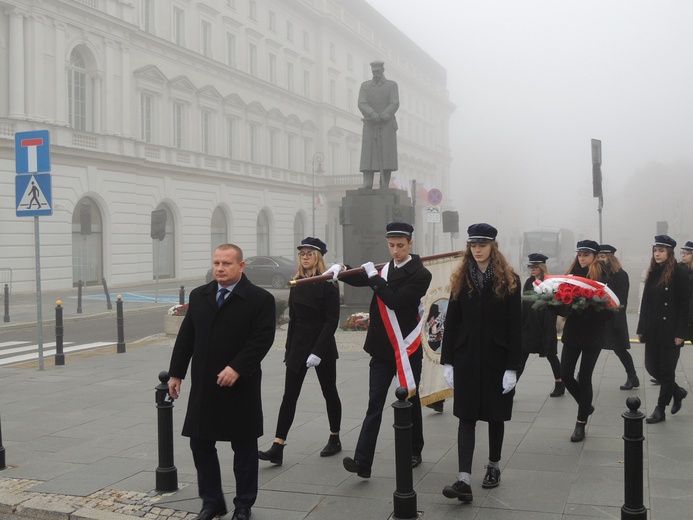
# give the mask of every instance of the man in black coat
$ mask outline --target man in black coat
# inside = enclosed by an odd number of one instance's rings
[[[420,380],[423,354],[420,342],[422,321],[421,301],[431,282],[432,275],[423,265],[418,255],[411,254],[413,226],[405,223],[395,222],[387,225],[386,241],[393,259],[378,273],[372,262],[363,263],[364,273],[342,278],[344,282],[354,286],[370,286],[374,293],[370,306],[370,321],[364,346],[364,350],[370,354],[369,399],[368,408],[361,430],[353,459],[349,457],[344,458],[343,463],[346,470],[357,474],[363,478],[369,478],[388,390],[393,378],[397,375],[401,386],[409,387],[410,393],[412,424],[412,468],[421,464],[421,453],[424,445],[421,407],[417,390]]]
[[[273,344],[275,332],[275,300],[270,293],[252,284],[243,273],[245,265],[241,249],[231,243],[218,246],[213,255],[213,272],[215,280],[192,291],[189,298],[189,307],[174,345],[169,371],[169,393],[174,400],[180,396],[181,380],[185,378],[189,364],[192,359],[190,398],[182,433],[189,438],[198,477],[198,491],[203,502],[202,509],[196,520],[208,520],[227,514],[221,483],[221,472],[215,445],[217,441],[230,441],[234,454],[234,472],[236,483],[235,511],[231,520],[248,520],[258,492],[258,439],[263,433],[263,419],[261,399],[261,362]]]

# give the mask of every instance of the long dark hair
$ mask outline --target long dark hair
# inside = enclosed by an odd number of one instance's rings
[[[605,257],[604,262],[609,270],[613,273],[617,273],[622,270],[622,266],[618,258],[612,253],[606,252],[608,253],[602,253]]]
[[[673,279],[676,261],[673,248],[666,247],[668,255],[667,259],[662,265],[663,270],[657,285],[660,287],[665,287],[669,285]],[[658,265],[655,260],[653,255],[651,260],[646,279],[646,283],[655,267]],[[653,247],[653,253],[654,251],[654,245]]]
[[[497,298],[503,298],[512,293],[517,289],[517,283],[514,271],[498,248],[497,242],[491,241],[490,265],[492,266],[494,275],[493,286],[493,291]],[[471,243],[467,243],[467,246],[460,263],[458,267],[453,273],[451,277],[451,289],[452,299],[456,299],[459,295],[463,287],[467,287],[470,296],[474,289],[474,285],[469,275],[469,270],[471,263],[475,261],[471,252]]]
[[[598,259],[598,255],[595,253],[589,253],[594,255],[594,259],[588,267],[587,279],[588,278],[592,280],[600,281],[603,275],[603,270],[601,262]],[[566,272],[565,275],[571,274],[576,267],[580,267],[577,254],[569,268]]]

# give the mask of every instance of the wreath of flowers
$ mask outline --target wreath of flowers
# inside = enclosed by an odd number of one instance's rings
[[[344,330],[359,331],[363,331],[367,330],[370,321],[369,317],[369,313],[363,312],[352,314],[348,317],[344,326]]]
[[[185,316],[187,312],[188,308],[188,303],[186,303],[181,305],[182,304],[175,305],[169,308],[167,312],[168,315],[173,316]]]
[[[539,310],[550,306],[559,308],[559,312],[563,315],[573,311],[581,312],[590,306],[597,311],[607,310],[616,312],[620,307],[619,299],[607,285],[600,282],[577,276],[555,276],[549,275],[543,280],[534,280],[534,293],[527,292],[523,297],[524,300],[532,302],[532,308]]]

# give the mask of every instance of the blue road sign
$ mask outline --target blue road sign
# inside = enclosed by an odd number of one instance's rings
[[[25,216],[49,216],[53,214],[52,205],[52,191],[51,174],[47,173],[30,175],[17,175],[15,188],[16,196],[16,214],[18,217]]]
[[[46,172],[50,172],[51,168],[50,161],[50,139],[48,130],[39,130],[41,131],[19,132],[15,134],[15,151],[16,173],[21,174],[26,174]]]

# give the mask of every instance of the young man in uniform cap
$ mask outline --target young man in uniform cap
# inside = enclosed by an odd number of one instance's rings
[[[421,452],[424,445],[421,406],[417,391],[421,374],[423,356],[420,341],[423,322],[419,306],[431,283],[432,275],[424,266],[419,256],[410,253],[413,244],[412,235],[414,229],[410,224],[394,222],[386,226],[386,240],[392,259],[379,273],[372,262],[367,262],[362,265],[364,272],[340,279],[351,286],[372,288],[373,296],[370,306],[370,322],[363,350],[371,354],[369,382],[369,402],[353,458],[347,457],[343,460],[345,469],[363,478],[370,478],[372,465],[383,412],[392,378],[397,376],[401,386],[408,387],[410,394],[412,425],[412,468],[421,464]],[[341,266],[335,265],[329,271],[338,272]]]

